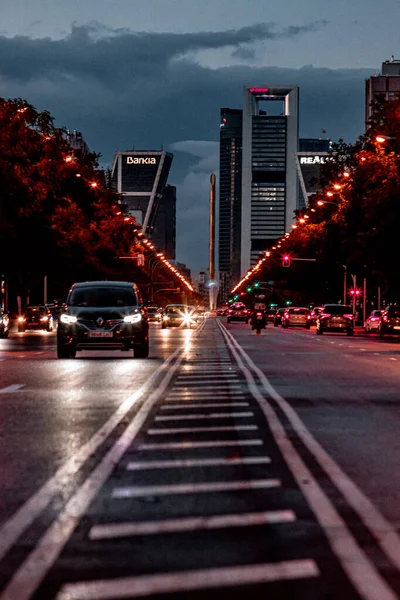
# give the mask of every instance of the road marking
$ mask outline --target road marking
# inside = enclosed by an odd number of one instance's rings
[[[180,397],[184,398],[186,397],[195,395],[197,397],[205,396],[206,397],[212,396],[213,397],[222,396],[226,397],[235,396],[240,396],[244,397],[244,394],[243,390],[217,390],[212,393],[209,391],[204,391],[204,392],[200,389],[193,388],[188,390],[174,390],[169,394],[172,395],[172,393],[174,397]]]
[[[258,489],[268,489],[280,487],[281,483],[279,479],[265,479],[261,480],[232,481],[224,482],[208,482],[151,486],[128,486],[115,488],[112,492],[112,498],[119,499],[134,498],[146,496],[178,495],[187,494],[212,493],[230,491],[242,491]]]
[[[126,470],[133,471],[151,469],[176,468],[187,468],[213,466],[221,466],[267,464],[271,464],[271,459],[267,456],[257,456],[253,457],[245,457],[206,459],[169,460],[155,461],[141,461],[128,463]]]
[[[275,400],[302,441],[337,488],[369,529],[388,558],[399,570],[400,566],[400,539],[396,531],[368,499],[317,442],[295,411],[289,404],[275,389],[261,370],[255,364],[226,328],[218,324],[247,381],[249,388],[265,414],[270,429],[293,475],[325,533],[333,550],[348,577],[362,598],[366,600],[397,600],[397,596],[353,537],[346,524],[317,482],[290,441],[274,409],[260,392],[252,374],[243,362],[241,356],[259,379],[266,393]]]
[[[17,392],[21,390],[21,388],[25,387],[25,384],[13,384],[9,386],[2,389],[0,389],[0,394],[4,394],[13,393]]]
[[[209,372],[202,374],[184,373],[178,376],[178,381],[184,379],[216,379],[221,380],[221,375],[224,379],[227,378],[238,378],[237,373],[226,373],[228,372],[214,374]]]
[[[57,595],[56,600],[102,600],[140,597],[193,591],[202,589],[266,583],[271,582],[318,577],[320,573],[317,566],[313,560],[304,559],[274,563],[268,563],[187,571],[153,575],[149,575],[65,584]]]
[[[380,356],[380,353],[376,352],[375,351],[374,355],[379,356]]]
[[[240,407],[244,407],[249,406],[249,402],[222,402],[220,403],[203,403],[187,404],[189,403],[181,404],[167,404],[160,407],[160,410],[190,409],[197,408],[195,409],[202,408],[213,408]]]
[[[289,510],[271,511],[253,513],[217,515],[166,520],[160,521],[130,522],[112,524],[108,524],[93,526],[89,532],[89,539],[96,540],[145,535],[155,535],[169,533],[236,527],[242,527],[286,523],[295,521],[296,517],[293,511]]]
[[[193,442],[189,441],[181,442],[144,443],[139,446],[139,450],[175,449],[180,450],[202,448],[227,447],[252,446],[259,446],[263,445],[263,441],[260,439],[256,439],[252,440],[223,440],[205,441]]]
[[[222,426],[200,427],[193,427],[171,428],[150,429],[146,431],[148,435],[178,435],[184,433],[204,433],[220,431],[220,432],[229,431],[254,431],[259,428],[255,425],[240,425],[238,426]]]
[[[0,527],[0,561],[22,534],[46,508],[54,496],[65,487],[67,481],[74,476],[86,461],[103,443],[113,430],[122,420],[131,408],[144,394],[148,392],[161,373],[166,372],[165,381],[169,382],[176,366],[180,364],[182,357],[171,368],[171,364],[185,348],[186,344],[179,348],[149,377],[148,381],[133,394],[129,396],[99,430],[93,435],[91,439],[66,461],[46,483],[32,496],[22,506],[12,517]],[[16,574],[17,581],[23,578],[23,565]],[[18,592],[13,596],[21,600],[26,597]],[[152,394],[142,406],[148,406]],[[44,563],[37,571],[43,573]]]
[[[397,359],[393,357],[390,357],[390,360],[395,361],[397,361]]]
[[[162,415],[155,417],[155,421],[164,421],[197,420],[209,419],[222,418],[244,418],[253,417],[254,413],[249,411],[249,412],[215,413],[202,413],[186,415],[170,415],[166,416]]]
[[[177,381],[174,385],[174,388],[181,387],[188,388],[196,388],[200,390],[214,390],[222,388],[239,388],[242,386],[238,383],[237,385],[229,381],[217,383],[210,385],[204,385],[200,382]],[[235,380],[239,382],[239,379]]]

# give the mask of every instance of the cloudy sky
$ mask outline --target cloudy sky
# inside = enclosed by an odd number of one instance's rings
[[[323,127],[332,139],[353,140],[363,132],[364,80],[380,70],[382,61],[400,57],[400,0],[200,0],[0,0],[0,97],[23,97],[41,110],[50,110],[58,125],[81,131],[92,150],[101,152],[103,166],[110,166],[115,150],[164,148],[175,153],[169,182],[177,186],[178,208],[178,259],[194,269],[206,268],[208,248],[208,189],[210,172],[218,172],[219,110],[221,106],[241,108],[243,85],[295,84],[300,86],[300,136],[318,137]]]

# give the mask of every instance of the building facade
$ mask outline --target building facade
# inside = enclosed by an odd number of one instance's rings
[[[156,218],[154,230],[151,237],[153,242],[157,249],[165,255],[169,259],[176,259],[176,187],[167,184],[164,189],[160,199]]]
[[[221,108],[220,115],[220,171],[219,194],[219,258],[220,295],[224,298],[231,288],[240,279],[241,245],[241,213],[242,173],[242,110],[226,108]]]
[[[243,94],[242,155],[241,240],[241,277],[257,262],[260,255],[273,244],[275,240],[289,230],[294,220],[294,212],[297,208],[298,180],[296,164],[296,154],[298,150],[298,101],[299,95],[297,86],[254,86],[246,85]]]
[[[382,97],[387,100],[391,99],[395,96],[396,92],[400,92],[400,60],[395,60],[393,56],[390,61],[386,61],[382,63],[382,69],[380,74],[373,76],[366,80],[365,95],[365,129],[368,130],[368,122],[373,110],[371,105],[378,96]]]
[[[162,230],[162,224],[157,229],[157,218],[160,206],[163,205],[163,195],[167,184],[167,180],[172,162],[173,155],[164,151],[135,151],[119,151],[115,153],[111,174],[112,186],[121,194],[128,213],[132,215],[141,226],[144,233],[151,239],[154,234],[164,241],[165,247],[175,246],[175,238],[176,230],[175,226],[168,232]],[[166,212],[165,206],[161,211],[166,223],[175,222],[175,207],[168,208],[168,218]],[[176,202],[176,194],[170,190],[165,195],[173,202]],[[171,240],[165,241],[170,234]]]
[[[298,208],[303,210],[308,204],[308,198],[313,194],[320,190],[320,186],[319,182],[321,165],[322,166],[330,156],[331,144],[331,140],[322,138],[312,139],[314,138],[305,138],[299,140],[299,152],[296,153],[296,162],[299,180]]]

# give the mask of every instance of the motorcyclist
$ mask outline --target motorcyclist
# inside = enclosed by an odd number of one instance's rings
[[[250,322],[252,329],[260,329],[265,327],[267,323],[266,315],[266,311],[267,307],[265,301],[265,295],[259,295],[255,297],[251,308],[252,312]]]

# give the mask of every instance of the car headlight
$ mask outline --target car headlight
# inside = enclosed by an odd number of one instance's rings
[[[22,322],[25,321],[25,318],[21,316],[21,317],[18,318],[18,322]]]
[[[165,321],[169,320],[169,316],[164,316],[163,319]]]
[[[142,317],[143,316],[139,313],[131,315],[129,315],[124,317],[124,322],[127,323],[137,323],[141,321]]]
[[[60,317],[60,321],[63,323],[67,324],[71,324],[77,322],[77,317],[75,316],[70,315],[66,314],[62,314]]]
[[[40,320],[42,321],[46,321],[50,318],[47,316],[42,317]]]

